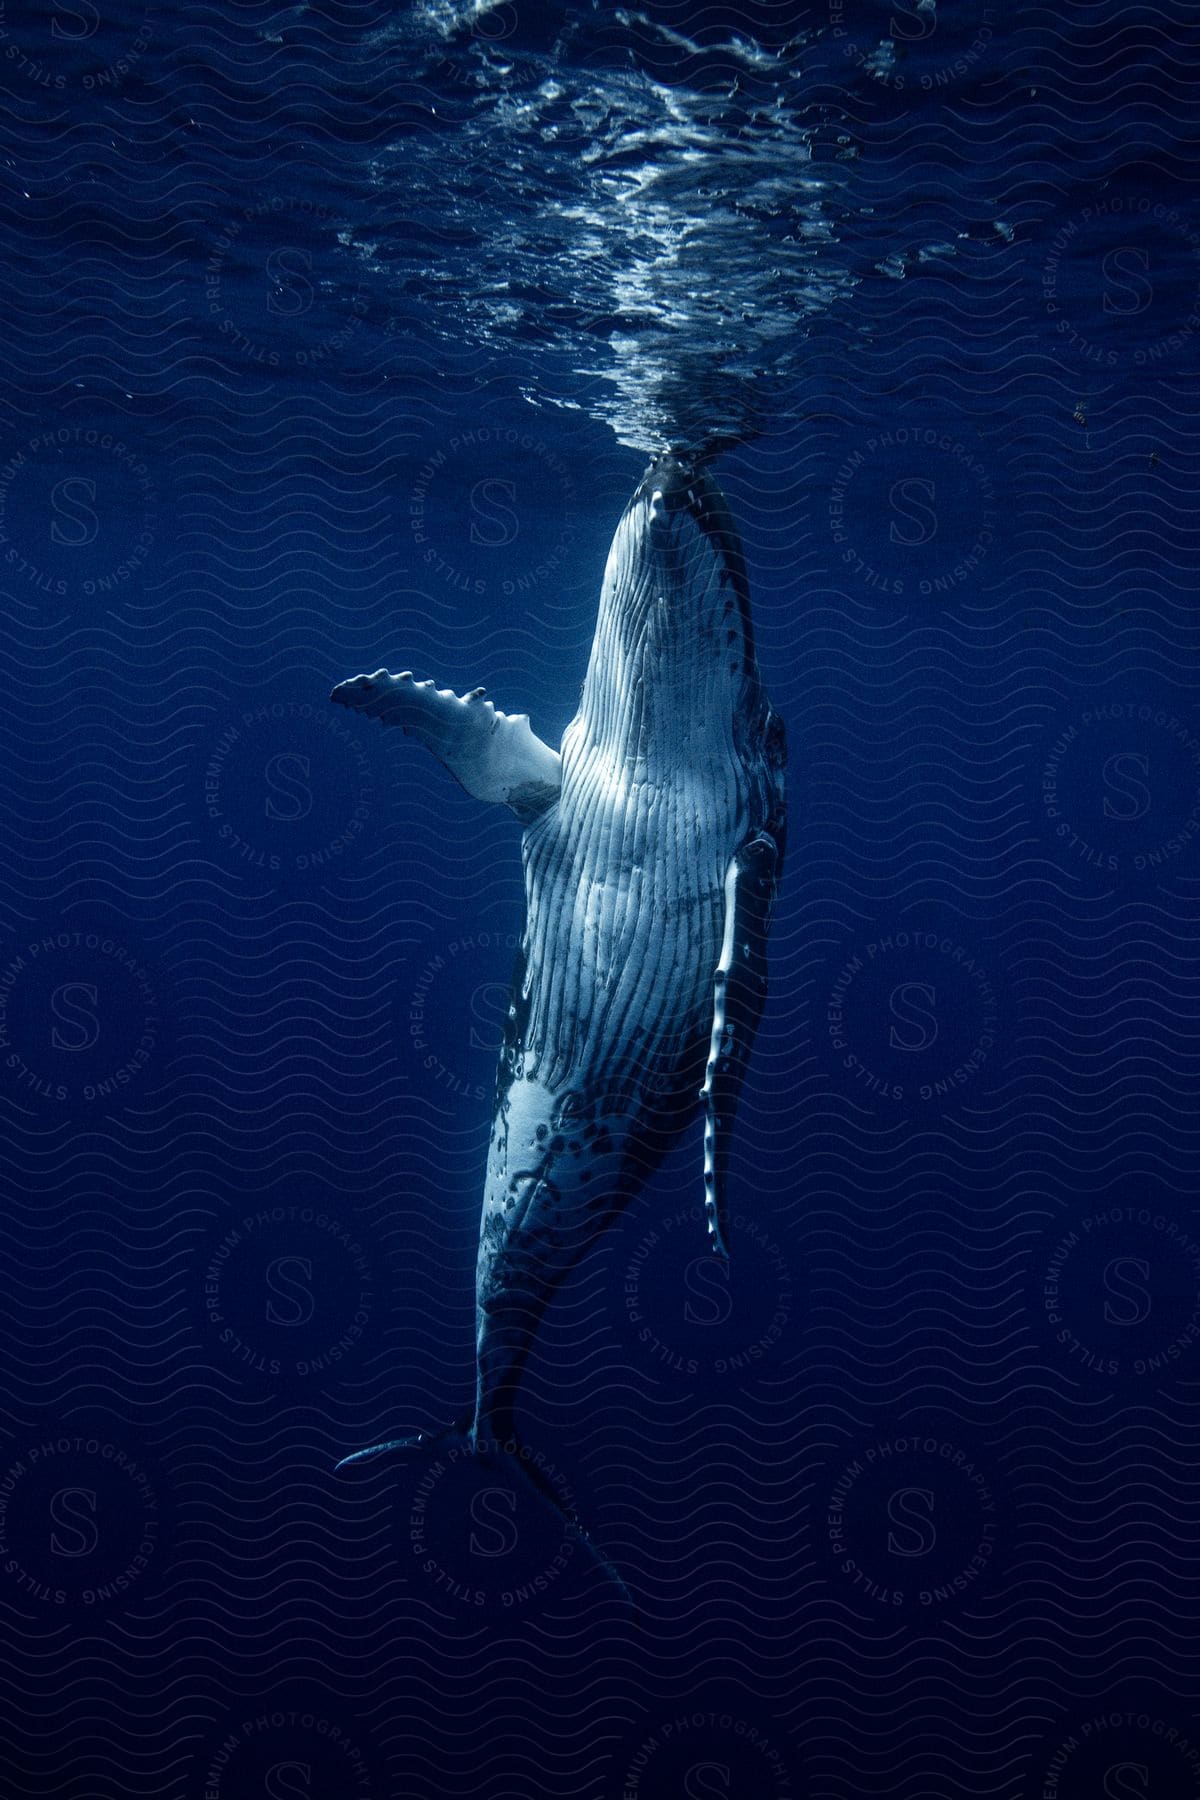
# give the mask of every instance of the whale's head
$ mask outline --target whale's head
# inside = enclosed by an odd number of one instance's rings
[[[630,731],[643,741],[650,729],[659,746],[706,729],[727,736],[734,718],[756,708],[759,687],[744,557],[729,509],[714,478],[694,461],[678,454],[664,454],[650,466],[621,515],[608,557],[582,710],[592,736],[628,745]]]
[[[742,548],[727,504],[714,478],[703,467],[675,453],[661,455],[646,472],[620,518],[610,550],[601,602],[627,658],[648,647],[689,661],[696,652],[710,657],[720,647],[742,646],[743,658],[753,664],[748,584]]]

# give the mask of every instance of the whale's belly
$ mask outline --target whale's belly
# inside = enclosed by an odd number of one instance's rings
[[[480,1247],[480,1298],[496,1280],[495,1258],[505,1254],[505,1285],[514,1281],[513,1258],[554,1279],[584,1248],[587,1236],[628,1201],[695,1107],[711,1030],[715,975],[724,929],[724,880],[744,824],[745,800],[740,782],[602,783],[565,783],[561,803],[525,834],[527,923],[512,996],[514,1014],[499,1074]]]
[[[526,837],[525,1021],[522,1033],[525,1070],[555,1091],[579,1083],[663,1080],[711,1026],[714,975],[724,929],[724,879],[737,840],[739,808],[736,795],[720,807],[707,787],[677,783],[585,794],[585,804],[572,807],[568,790],[560,807]]]
[[[631,1201],[697,1105],[713,1012],[714,975],[723,937],[726,845],[678,804],[668,837],[688,843],[688,855],[654,849],[664,803],[649,807],[649,821],[592,818],[558,833],[537,825],[526,834],[527,926],[513,991],[514,1017],[499,1073],[483,1203],[477,1272],[478,1407],[482,1417],[508,1390],[525,1355],[531,1331],[556,1287],[612,1218]]]

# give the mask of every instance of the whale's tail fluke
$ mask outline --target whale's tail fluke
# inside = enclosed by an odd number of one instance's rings
[[[580,1520],[576,1508],[547,1474],[544,1459],[530,1454],[516,1438],[478,1440],[472,1422],[460,1422],[436,1432],[418,1432],[361,1449],[337,1461],[336,1471],[391,1453],[424,1452],[434,1455],[447,1451],[458,1451],[512,1474],[544,1506],[549,1507],[566,1526],[572,1538],[580,1543],[596,1567],[612,1582],[637,1619],[637,1606],[620,1572],[600,1548]]]
[[[366,1461],[387,1453],[429,1447],[446,1434],[429,1434],[417,1433],[408,1437],[384,1441],[378,1444],[361,1449],[342,1458],[335,1465],[335,1473],[347,1467]]]

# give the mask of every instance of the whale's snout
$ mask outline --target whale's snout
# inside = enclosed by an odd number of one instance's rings
[[[647,469],[634,500],[635,505],[639,500],[646,506],[652,523],[661,523],[682,512],[694,510],[697,499],[697,474],[691,463],[672,453],[667,453],[660,457]]]
[[[752,661],[752,649],[745,656],[734,641],[750,646],[747,582],[741,549],[729,512],[714,478],[698,458],[672,452],[661,455],[647,469],[618,526],[607,567],[601,630],[608,620],[631,668],[650,655],[660,671],[671,668],[676,688],[686,667],[701,682],[714,656],[727,677]]]
[[[636,519],[639,515],[647,537],[647,546],[652,552],[669,553],[677,550],[701,516],[705,489],[704,481],[689,462],[674,454],[665,454],[656,460],[646,472],[632,503],[631,511]]]
[[[715,570],[741,559],[734,530],[719,490],[711,475],[697,460],[676,452],[667,452],[656,459],[647,470],[626,514],[626,523],[645,555],[670,579],[678,600],[685,600],[689,588],[708,589]]]
[[[644,485],[663,493],[664,497],[673,501],[684,495],[695,479],[696,469],[691,461],[673,452],[668,452],[657,458],[648,469],[644,478]]]

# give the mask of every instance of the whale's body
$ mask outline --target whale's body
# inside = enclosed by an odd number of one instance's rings
[[[533,736],[526,718],[507,718],[475,691],[464,698],[386,671],[343,684],[332,696],[423,737],[471,793],[508,804],[524,822],[525,920],[498,1074],[477,1264],[477,1392],[466,1435],[476,1441],[511,1439],[516,1386],[546,1304],[579,1257],[634,1196],[672,1140],[693,1119],[700,1085],[706,1105],[704,1164],[709,1237],[717,1255],[727,1255],[725,1186],[729,1126],[766,990],[765,946],[784,843],[784,732],[765,695],[755,654],[744,560],[726,505],[712,477],[671,456],[652,465],[620,518],[606,566],[593,645],[579,707],[557,753]]]

